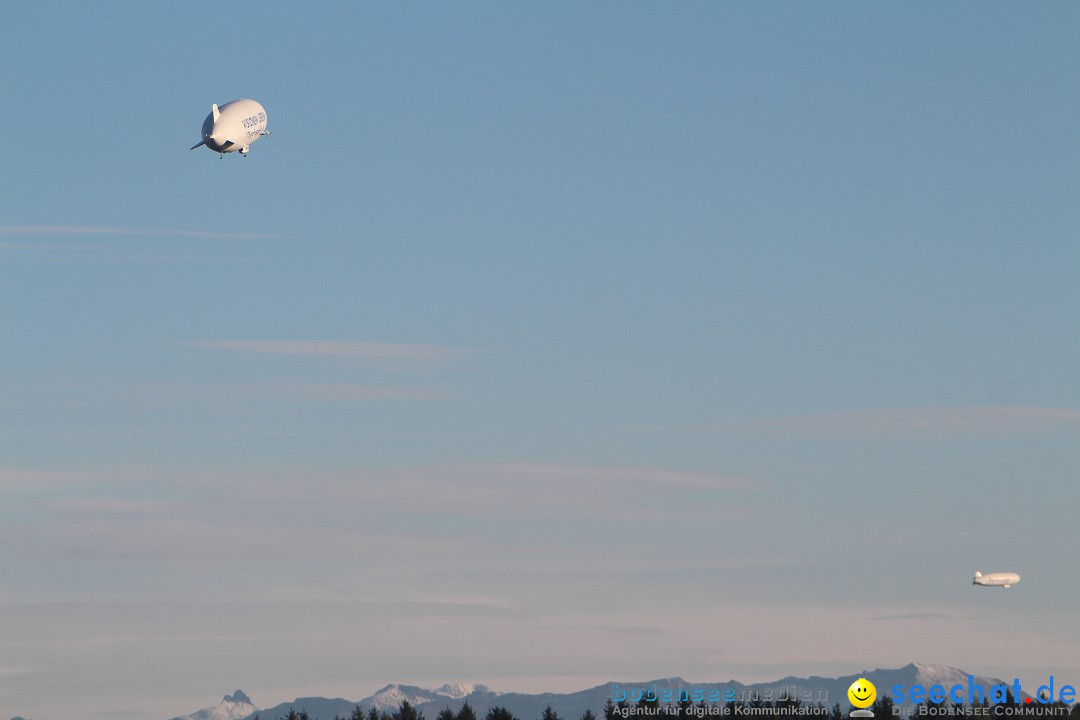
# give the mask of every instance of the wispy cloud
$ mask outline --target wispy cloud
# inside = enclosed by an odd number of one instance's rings
[[[399,400],[429,400],[446,399],[455,397],[450,393],[430,388],[411,386],[364,385],[341,383],[252,383],[254,384],[233,387],[232,392],[279,398],[296,402],[319,403],[357,403]]]
[[[1064,408],[1029,406],[923,406],[917,407],[873,408],[808,415],[790,416],[736,424],[821,434],[878,434],[961,433],[996,431],[1031,432],[1057,427],[1080,427],[1080,408]]]
[[[657,489],[696,489],[761,490],[761,485],[744,477],[649,467],[614,467],[546,464],[536,463],[532,464],[497,464],[469,466],[468,470],[479,470],[486,474],[495,474],[526,478],[530,481],[578,486],[584,483],[594,486],[603,486],[611,491],[632,486]]]
[[[437,345],[316,340],[291,340],[237,339],[189,343],[193,346],[260,354],[384,360],[414,360],[427,361],[455,359],[472,354],[474,350],[463,348]]]
[[[363,384],[343,382],[304,382],[274,381],[201,386],[185,385],[133,385],[110,390],[112,397],[120,399],[135,408],[153,410],[169,410],[181,405],[228,400],[325,404],[352,404],[401,400],[414,401],[447,399],[455,397],[453,393],[429,387],[410,385]]]
[[[27,242],[10,243],[0,241],[0,250],[20,252],[24,257],[29,256],[45,260],[64,261],[78,260],[117,261],[147,261],[156,262],[161,261],[212,262],[251,262],[245,258],[231,258],[222,256],[205,254],[185,254],[154,252],[133,252],[119,251],[98,246],[93,247],[68,243],[53,243],[43,244]]]
[[[100,383],[51,382],[26,385],[37,407],[65,413],[82,413],[106,405],[116,410],[133,413],[172,413],[182,408],[220,409],[281,403],[320,405],[342,405],[372,403],[447,400],[462,397],[458,390],[443,383],[429,384],[405,384],[299,381],[280,380],[274,381],[200,384],[186,383],[140,383],[134,382]],[[0,483],[4,479],[0,470]]]
[[[538,568],[580,572],[599,565],[607,572],[634,572],[646,567],[688,571],[747,562],[748,552],[710,549],[707,559],[676,544],[640,535],[639,529],[709,527],[711,536],[728,523],[745,524],[761,517],[760,498],[743,496],[758,486],[744,478],[652,468],[486,463],[333,470],[303,468],[245,473],[184,473],[167,477],[153,471],[73,476],[0,470],[0,479],[10,473],[14,482],[0,484],[0,490],[19,490],[6,509],[27,520],[18,528],[0,528],[0,537],[13,553],[29,547],[57,561],[97,562],[160,561],[215,564],[214,557],[242,555],[304,566],[314,552],[324,562],[350,556],[372,567],[401,562],[457,562],[469,567]],[[583,533],[593,538],[588,547],[579,547],[572,557],[566,556],[567,542]],[[511,537],[502,536],[508,524],[515,529]],[[550,535],[552,524],[563,529]]]
[[[56,471],[4,467],[0,467],[0,492],[23,490],[33,490],[42,491],[60,488],[67,488],[91,485],[108,480],[112,475],[103,472],[83,471],[76,472]]]
[[[271,482],[265,475],[251,481],[268,503],[291,502],[295,508],[308,503],[307,497],[318,497],[319,512],[337,513],[339,508],[355,507],[356,503],[370,503],[391,514],[465,518],[516,518],[530,523],[539,518],[592,519],[621,524],[632,521],[690,523],[760,516],[761,501],[753,496],[767,489],[764,485],[743,477],[643,467],[584,466],[524,463],[466,463],[425,466],[401,466],[340,472],[306,479],[305,488],[315,494],[296,499],[292,481],[285,475]]]
[[[0,236],[54,236],[77,235],[120,235],[189,237],[211,239],[274,239],[282,236],[269,234],[182,230],[113,226],[47,225],[0,226]]]
[[[6,666],[0,665],[0,676],[10,676],[35,672],[35,669],[31,667],[24,667]]]
[[[955,619],[953,615],[946,612],[928,611],[916,612],[911,612],[883,615],[872,615],[867,618],[872,621],[892,622],[903,621],[931,621],[950,620]]]

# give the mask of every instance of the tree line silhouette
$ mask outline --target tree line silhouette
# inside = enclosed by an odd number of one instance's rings
[[[837,703],[828,709],[820,703],[810,704],[793,698],[769,702],[757,698],[745,701],[707,704],[703,702],[695,703],[685,698],[664,706],[658,699],[643,697],[636,703],[607,701],[603,711],[604,720],[644,719],[653,718],[660,720],[706,720],[713,717],[736,718],[742,715],[758,720],[848,720],[848,713]],[[1069,705],[1059,701],[1044,703],[1031,701],[1013,706],[1023,711],[1008,715],[996,715],[987,701],[967,705],[952,702],[935,704],[927,700],[902,714],[894,714],[896,705],[890,696],[882,695],[871,705],[875,720],[935,719],[952,720],[971,718],[978,720],[1022,720],[1026,718],[1055,718],[1059,720],[1080,720],[1080,702]],[[336,714],[333,720],[426,720],[424,713],[404,699],[398,710],[390,714],[372,707],[365,712],[358,704],[346,719]],[[447,707],[436,716],[436,720],[480,720],[467,700],[456,713]],[[486,714],[482,720],[530,720],[517,717],[505,707],[495,705]],[[312,720],[306,711],[290,709],[288,714],[275,720]],[[564,720],[548,704],[538,720]],[[596,715],[587,708],[577,720],[597,720]],[[803,707],[816,709],[804,715],[795,710]],[[1005,704],[1014,705],[1014,699],[1010,691]],[[252,720],[261,720],[257,714]]]

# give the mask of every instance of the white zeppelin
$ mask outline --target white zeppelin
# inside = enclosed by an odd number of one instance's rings
[[[211,150],[221,153],[238,152],[245,157],[251,145],[260,137],[267,134],[267,115],[265,109],[257,101],[250,99],[240,99],[228,102],[220,106],[213,104],[211,113],[205,119],[202,126],[202,140],[190,149],[192,150],[204,145]]]

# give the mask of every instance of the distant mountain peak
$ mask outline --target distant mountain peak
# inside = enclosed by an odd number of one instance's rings
[[[253,704],[248,696],[241,690],[237,690],[231,695],[225,695],[222,701],[217,705],[203,709],[191,714],[175,718],[172,720],[241,720],[257,712],[258,708]]]
[[[437,694],[455,698],[463,698],[478,690],[483,691],[488,689],[484,686],[478,686],[468,683],[459,682],[454,684],[447,683],[433,691]]]
[[[428,689],[415,686],[392,683],[382,688],[369,698],[364,700],[363,704],[381,711],[395,712],[403,701],[407,701],[414,706],[418,706],[424,703],[452,700],[460,700],[475,691],[475,686],[462,683],[454,685],[447,684],[437,690]]]

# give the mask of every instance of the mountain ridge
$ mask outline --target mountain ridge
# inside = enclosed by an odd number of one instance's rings
[[[898,684],[907,689],[917,683],[927,688],[938,683],[948,688],[958,683],[966,688],[969,678],[988,692],[993,685],[1008,684],[1000,679],[976,675],[951,666],[911,663],[902,667],[867,669],[833,678],[812,675],[808,677],[786,676],[778,680],[746,684],[733,679],[723,682],[691,683],[678,676],[642,682],[610,682],[571,693],[524,693],[491,691],[486,685],[465,683],[445,684],[436,690],[392,682],[369,696],[355,701],[342,698],[304,697],[259,710],[240,689],[216,705],[172,720],[275,720],[288,716],[290,709],[307,712],[312,720],[332,720],[335,716],[347,718],[358,704],[366,713],[372,708],[391,714],[406,700],[429,720],[433,720],[445,707],[456,713],[466,701],[480,719],[493,707],[504,707],[521,720],[537,720],[548,705],[564,720],[576,720],[588,709],[600,718],[608,698],[618,700],[620,691],[634,702],[638,697],[628,693],[654,688],[658,693],[669,691],[677,698],[679,690],[700,690],[707,698],[712,691],[724,700],[745,701],[758,699],[768,702],[790,698],[810,704],[821,704],[830,708],[837,703],[846,708],[848,687],[858,678],[868,678],[878,689],[878,695],[892,695],[891,688]],[[244,705],[249,709],[246,715],[237,714]],[[1029,694],[1022,692],[1021,699]]]

